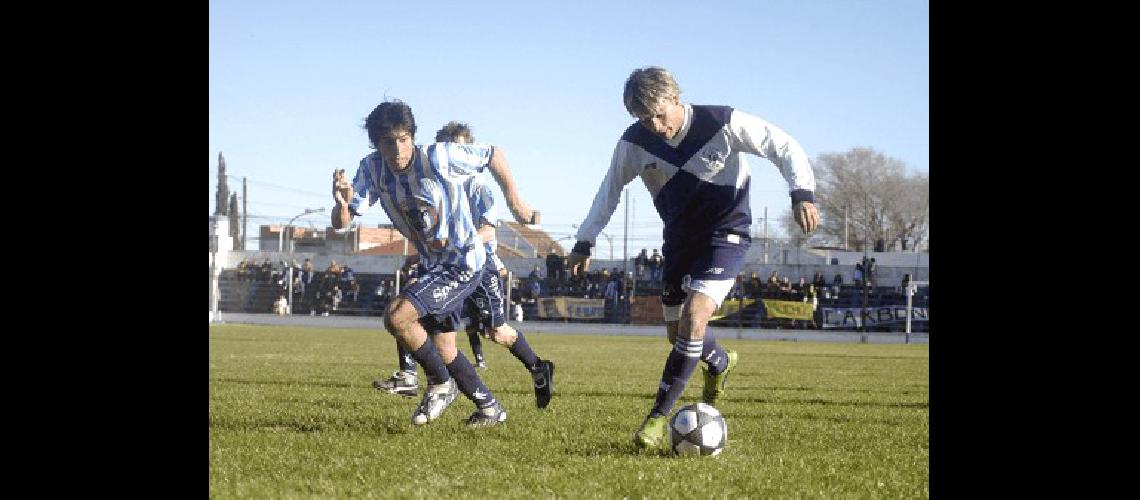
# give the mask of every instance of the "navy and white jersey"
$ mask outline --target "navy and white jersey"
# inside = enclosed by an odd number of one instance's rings
[[[776,165],[789,186],[792,201],[814,201],[815,179],[807,156],[799,144],[789,135],[769,122],[730,107],[686,104],[684,123],[674,138],[668,141],[652,133],[637,121],[628,127],[616,146],[609,170],[596,195],[588,215],[576,235],[577,240],[594,244],[598,235],[608,222],[620,200],[622,189],[635,177],[640,175],[664,224],[664,240],[702,239],[716,232],[748,236],[751,223],[750,201],[750,170],[740,153],[751,153],[766,159]]]
[[[486,250],[476,231],[477,226],[464,185],[467,180],[485,170],[493,152],[493,146],[449,143],[416,146],[415,155],[408,169],[400,173],[389,167],[377,150],[363,158],[353,179],[354,195],[347,208],[355,217],[362,214],[378,202],[400,233],[414,243],[424,268],[445,265],[457,266],[467,270],[480,270],[485,263]],[[436,248],[428,242],[447,239],[447,244],[441,248]]]
[[[471,203],[471,208],[478,227],[486,224],[495,225],[496,215],[495,209],[496,205],[494,191],[492,187],[493,179],[489,178],[490,174],[486,172],[472,176],[466,182],[466,190]],[[496,273],[505,266],[496,253],[497,245],[497,238],[493,238],[485,244],[488,256],[492,263],[492,268]]]

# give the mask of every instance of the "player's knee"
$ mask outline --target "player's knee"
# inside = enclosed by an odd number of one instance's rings
[[[702,293],[694,293],[685,304],[681,312],[681,321],[688,322],[697,322],[702,321],[707,322],[708,320],[718,307],[715,301],[710,297]]]
[[[455,338],[454,334],[441,333],[433,336],[430,340],[434,343],[443,361],[449,364],[457,357],[458,351],[454,339]]]
[[[418,319],[418,315],[410,302],[401,299],[392,302],[387,307],[384,319],[384,323],[386,328],[391,334],[396,335],[398,331],[406,329],[410,322]]]

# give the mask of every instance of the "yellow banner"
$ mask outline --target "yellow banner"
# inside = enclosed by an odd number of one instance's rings
[[[800,320],[813,320],[813,303],[809,302],[789,301],[782,300],[762,299],[766,312],[767,319],[776,318],[784,318]]]
[[[743,306],[741,303],[741,299],[731,299],[725,300],[717,310],[713,314],[710,318],[710,320],[718,320],[736,313],[742,309],[742,307],[747,307],[755,303],[757,299],[747,298],[743,299]]]
[[[590,299],[563,297],[539,298],[538,317],[544,318],[604,319],[605,310],[604,305],[604,299]]]

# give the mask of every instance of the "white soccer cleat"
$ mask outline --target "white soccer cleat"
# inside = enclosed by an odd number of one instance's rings
[[[438,418],[455,399],[458,393],[458,389],[454,379],[450,379],[442,384],[430,385],[428,386],[423,398],[414,411],[412,417],[412,423],[415,425],[424,425]]]
[[[415,397],[418,393],[418,383],[416,374],[414,372],[396,371],[391,377],[385,380],[375,380],[372,384],[374,388],[393,394],[409,397]]]

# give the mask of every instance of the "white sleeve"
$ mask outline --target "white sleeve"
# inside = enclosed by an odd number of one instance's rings
[[[622,190],[633,178],[640,174],[641,167],[635,162],[629,161],[631,144],[623,140],[619,140],[614,152],[609,170],[598,190],[593,201],[591,208],[585,220],[580,226],[576,235],[577,241],[585,241],[593,246],[598,235],[607,224],[621,199]]]
[[[361,160],[352,182],[352,186],[354,194],[348,205],[349,211],[355,216],[360,216],[367,212],[377,198],[378,194],[374,192],[371,171],[367,156]]]
[[[766,159],[776,165],[789,186],[789,192],[804,191],[814,193],[816,187],[814,173],[807,156],[800,144],[787,133],[769,122],[744,112],[734,109],[729,121],[730,138],[733,142],[733,147],[756,155]]]

